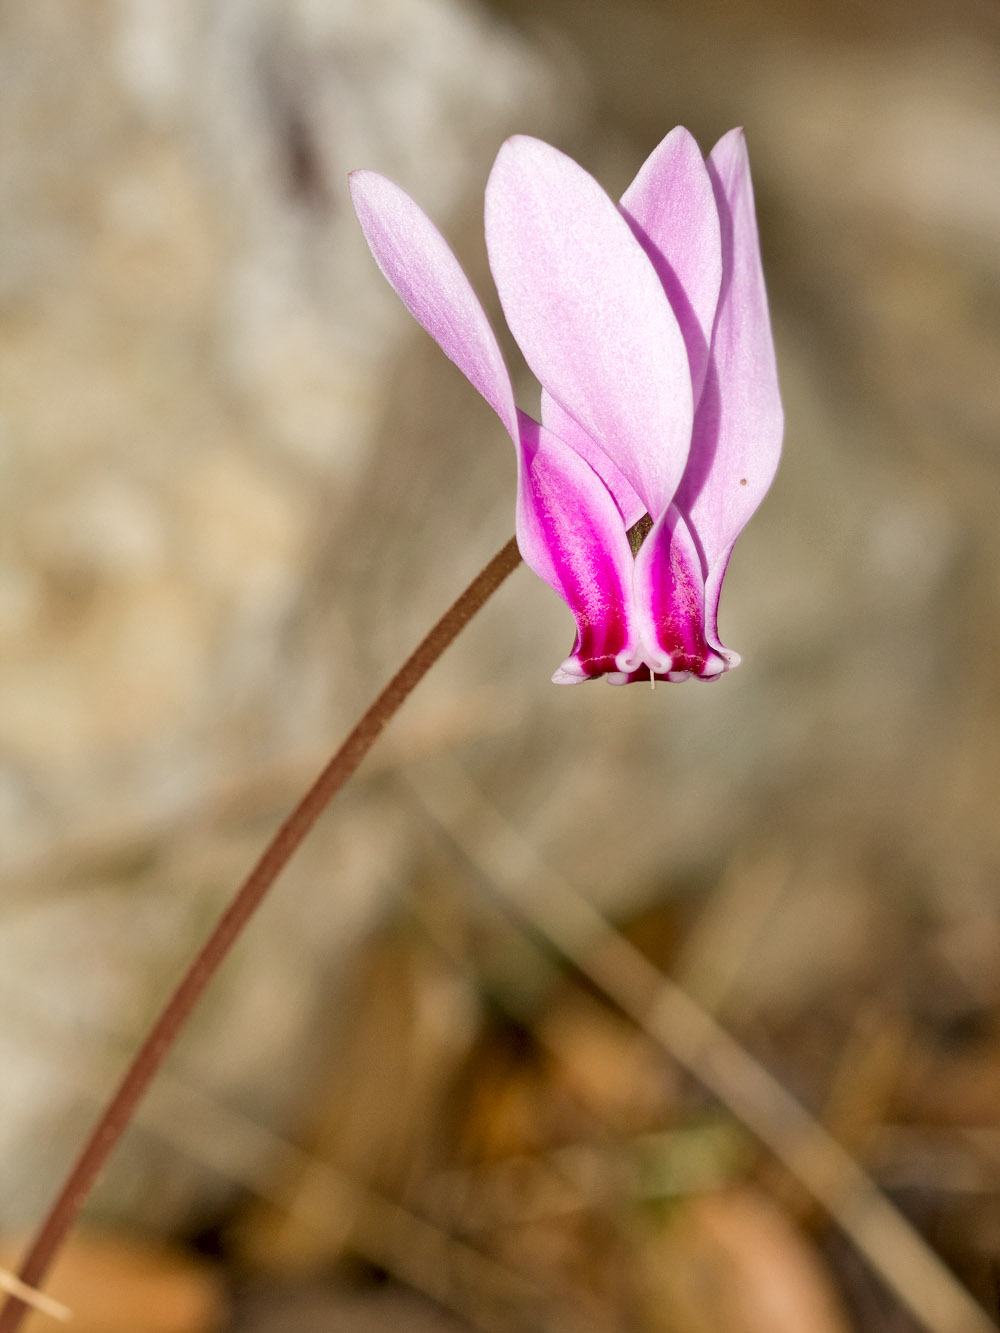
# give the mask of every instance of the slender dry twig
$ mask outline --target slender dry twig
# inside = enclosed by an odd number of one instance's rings
[[[663,975],[636,947],[623,937],[575,888],[545,864],[536,851],[455,764],[438,761],[415,793],[416,799],[500,891],[504,901],[709,1090],[775,1155],[826,1211],[928,1333],[999,1333],[996,1325],[855,1160],[789,1092],[784,1086],[682,989]],[[475,838],[462,836],[465,828],[475,828]]]
[[[318,778],[283,824],[218,921],[150,1031],[98,1121],[37,1234],[17,1276],[29,1289],[38,1287],[131,1116],[203,992],[264,897],[328,804],[351,776],[391,718],[433,664],[521,560],[512,538],[477,576],[430,631],[360,719]],[[0,1312],[0,1333],[16,1333],[29,1307],[22,1299],[11,1294]]]

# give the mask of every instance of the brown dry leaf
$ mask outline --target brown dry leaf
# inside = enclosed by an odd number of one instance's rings
[[[828,1273],[803,1235],[765,1195],[748,1187],[694,1198],[672,1212],[668,1224],[648,1240],[639,1258],[646,1319],[643,1326],[651,1333],[833,1333],[848,1333],[850,1327]]]
[[[211,1266],[160,1245],[148,1245],[131,1237],[83,1232],[71,1237],[57,1260],[43,1291],[73,1312],[70,1324],[33,1311],[24,1322],[24,1333],[114,1333],[213,1333],[222,1327],[227,1309],[221,1276]],[[13,1268],[22,1249],[7,1241],[0,1252],[0,1265]]]
[[[489,1238],[490,1252],[504,1266],[529,1278],[547,1293],[553,1310],[558,1309],[565,1318],[564,1327],[609,1330],[622,1328],[623,1310],[627,1307],[628,1263],[610,1220],[599,1215],[584,1212],[560,1218],[539,1219],[497,1231]]]
[[[388,929],[358,951],[351,988],[343,1001],[344,1023],[331,1048],[319,1046],[315,1054],[317,1075],[292,1135],[318,1163],[330,1163],[350,1179],[389,1198],[403,1198],[412,1179],[421,1177],[434,1147],[456,1065],[465,1055],[475,1031],[476,1013],[468,987],[411,933]],[[337,1259],[350,1240],[356,1221],[356,1201],[350,1191],[335,1195],[322,1172],[316,1180],[298,1166],[277,1172],[270,1196],[286,1199],[284,1208],[264,1201],[248,1209],[237,1235],[241,1258],[252,1267],[287,1276],[313,1274]],[[302,1206],[315,1196],[316,1182],[325,1199],[321,1208]]]
[[[678,1075],[657,1046],[631,1022],[579,990],[569,989],[544,1017],[538,1028],[539,1041],[558,1058],[558,1075],[582,1104],[598,1115],[606,1126],[626,1135],[662,1127],[676,1104]]]
[[[1000,1035],[994,1033],[964,1049],[938,1051],[927,1046],[921,1051],[917,1051],[908,1066],[907,1076],[899,1092],[899,1117],[916,1123],[985,1126],[995,1126],[1000,1112]]]

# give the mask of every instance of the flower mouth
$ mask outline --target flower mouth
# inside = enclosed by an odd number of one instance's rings
[[[645,667],[652,675],[666,677],[674,669],[672,656],[657,645],[650,645],[641,641],[635,649],[625,650],[617,655],[615,664],[619,672],[631,675]]]
[[[576,684],[603,677],[608,684],[615,686],[648,681],[652,682],[679,683],[691,679],[706,683],[715,682],[740,663],[739,655],[729,650],[708,650],[700,661],[690,660],[682,653],[675,659],[658,647],[651,649],[641,645],[623,650],[614,658],[614,669],[592,671],[575,655],[564,660],[552,675],[552,682],[559,684]]]

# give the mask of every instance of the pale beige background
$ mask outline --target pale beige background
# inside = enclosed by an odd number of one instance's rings
[[[769,500],[738,548],[724,594],[721,626],[745,665],[713,688],[555,690],[547,677],[570,646],[570,618],[546,589],[521,570],[434,674],[268,906],[200,1015],[177,1069],[198,1090],[265,1123],[279,1123],[329,1024],[351,945],[418,877],[426,849],[408,790],[432,787],[437,762],[458,764],[552,864],[608,910],[621,914],[665,894],[706,893],[729,864],[781,864],[786,884],[744,969],[741,1011],[813,992],[832,974],[863,987],[877,970],[867,946],[901,914],[922,914],[956,984],[993,1006],[1000,958],[997,875],[1000,330],[1000,31],[991,6],[642,3],[272,0],[40,0],[0,5],[0,662],[0,1227],[32,1219],[92,1113],[95,1098],[190,948],[300,786],[430,621],[511,531],[513,463],[500,425],[385,290],[359,238],[345,192],[345,172],[362,164],[396,177],[441,221],[485,295],[480,193],[495,148],[515,129],[551,138],[618,191],[670,126],[685,122],[706,148],[733,123],[747,126],[788,418],[786,460]],[[100,1207],[162,1229],[191,1221],[232,1190],[232,1181],[140,1130],[112,1169]]]

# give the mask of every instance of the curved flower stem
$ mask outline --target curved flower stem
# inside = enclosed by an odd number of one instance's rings
[[[130,1065],[116,1091],[97,1122],[37,1234],[19,1272],[19,1281],[33,1290],[42,1281],[112,1151],[194,1007],[249,920],[325,808],[347,782],[391,718],[434,663],[521,560],[513,537],[493,558],[439,620],[366,711],[295,809],[291,812],[236,893],[165,1006]],[[0,1333],[15,1333],[29,1308],[24,1301],[11,1294],[0,1312]]]

